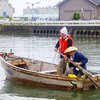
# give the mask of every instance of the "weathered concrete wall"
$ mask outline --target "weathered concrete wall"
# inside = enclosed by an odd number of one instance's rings
[[[44,35],[49,36],[59,36],[60,30],[63,26],[21,26],[23,25],[17,26],[15,26],[11,25],[13,26],[7,25],[1,25],[0,28],[0,33],[5,32],[21,33],[23,34],[28,33],[30,33],[35,35],[39,35],[46,36]],[[68,30],[70,35],[75,35],[86,36],[84,35],[91,36],[100,36],[100,26],[84,26],[86,25],[82,26],[78,26],[72,25],[74,26],[67,26]]]

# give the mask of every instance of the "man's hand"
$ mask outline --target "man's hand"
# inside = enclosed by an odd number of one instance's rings
[[[76,65],[74,66],[79,66],[81,64],[77,62],[73,63]]]
[[[78,66],[84,64],[80,62],[75,62],[75,66]]]
[[[53,49],[56,51],[59,49],[55,48]]]
[[[69,63],[69,62],[66,55],[62,56],[64,57],[67,63]]]

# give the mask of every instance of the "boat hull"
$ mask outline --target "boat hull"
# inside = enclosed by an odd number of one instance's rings
[[[94,84],[89,80],[87,79],[83,80],[85,79],[81,79],[71,78],[67,76],[63,76],[52,74],[47,74],[36,72],[22,68],[20,68],[9,63],[2,58],[1,57],[2,68],[3,66],[6,75],[8,79],[9,79],[15,82],[20,82],[18,83],[24,84],[36,86],[48,87],[61,89],[72,90],[79,90],[84,91],[82,90],[87,90],[92,87],[93,87]]]

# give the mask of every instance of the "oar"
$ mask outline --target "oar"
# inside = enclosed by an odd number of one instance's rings
[[[83,72],[85,76],[89,78],[100,90],[100,86],[91,78],[92,75],[79,65],[76,66],[74,61],[73,61],[66,56],[69,61],[78,68]],[[55,51],[58,53],[64,57],[64,54],[63,54],[58,51]]]

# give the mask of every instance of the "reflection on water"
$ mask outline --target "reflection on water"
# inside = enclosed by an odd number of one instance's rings
[[[48,88],[35,87],[31,86],[33,87],[29,86],[20,84],[14,83],[8,80],[5,80],[4,86],[1,91],[3,91],[0,93],[2,93],[1,97],[0,98],[4,98],[2,96],[3,95],[10,98],[15,98],[15,97],[20,99],[23,100],[41,100],[41,98],[45,98],[49,100],[99,100],[100,98],[100,90],[90,89],[92,90],[82,92],[78,91],[70,91],[60,90]],[[12,100],[18,100],[16,99],[9,99]],[[44,100],[46,99],[42,99]],[[35,99],[32,99],[33,98]]]
[[[99,100],[100,98],[99,93],[100,95],[100,90],[95,89],[83,92],[75,91],[69,91],[59,90],[47,88],[33,87],[19,84],[11,82],[12,81],[7,80],[0,64],[0,71],[1,69],[0,76],[0,99],[3,100]],[[47,37],[33,36],[33,35],[29,33],[21,34],[23,33],[17,34],[9,34],[7,33],[0,35],[0,51],[2,51],[9,52],[11,48],[16,55],[31,58],[41,60],[49,62],[58,64],[60,60],[59,58],[59,54],[56,53],[56,57],[54,56],[55,54],[54,50],[53,50],[55,45],[58,40],[59,37]],[[87,65],[87,68],[92,71],[100,72],[100,60],[99,62],[100,56],[100,40],[99,38],[91,37],[72,37],[72,38],[74,42],[74,46],[78,47],[79,51],[83,53],[88,57],[89,61]]]

